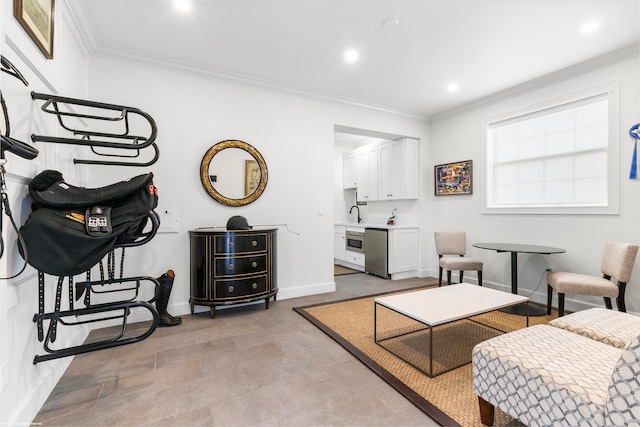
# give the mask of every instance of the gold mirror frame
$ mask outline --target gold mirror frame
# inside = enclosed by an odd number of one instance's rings
[[[235,207],[242,206],[252,203],[260,197],[266,187],[268,174],[267,173],[267,167],[263,157],[254,147],[245,142],[237,140],[226,140],[218,143],[211,147],[205,154],[202,160],[200,170],[200,176],[202,184],[208,194],[214,199],[223,205]],[[239,148],[251,154],[258,164],[260,169],[260,180],[256,188],[252,193],[245,197],[240,199],[233,199],[220,194],[213,186],[209,177],[209,168],[213,157],[221,151],[228,148]]]

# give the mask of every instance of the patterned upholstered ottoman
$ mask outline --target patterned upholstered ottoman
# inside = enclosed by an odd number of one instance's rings
[[[636,336],[624,350],[549,325],[537,325],[502,335],[480,343],[473,350],[472,362],[474,391],[479,397],[482,422],[486,425],[493,425],[493,408],[497,407],[529,426],[618,426],[627,423],[639,425],[640,419],[640,340]]]
[[[621,349],[624,349],[631,339],[640,334],[640,316],[639,316],[604,308],[593,308],[580,311],[552,320],[549,325],[567,330]]]

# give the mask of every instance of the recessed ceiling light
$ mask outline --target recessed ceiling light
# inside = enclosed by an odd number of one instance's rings
[[[382,26],[386,28],[396,28],[399,24],[399,20],[396,18],[387,18],[382,21]]]
[[[346,52],[344,56],[344,57],[346,61],[352,63],[357,61],[359,57],[359,52],[353,49],[352,49],[347,51]]]
[[[191,10],[192,5],[190,0],[173,0],[173,5],[175,10],[181,13],[189,13]]]
[[[597,30],[600,24],[596,21],[592,21],[587,23],[581,28],[581,32],[584,34],[588,34],[593,32]]]
[[[459,88],[459,84],[454,82],[452,82],[447,86],[447,90],[450,92],[454,92],[458,90]]]

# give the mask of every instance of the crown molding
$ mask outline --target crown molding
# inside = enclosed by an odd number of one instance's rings
[[[99,44],[98,37],[90,24],[90,20],[84,1],[77,2],[73,1],[68,6],[72,21],[78,29],[79,36],[90,57],[96,57],[138,65],[224,83],[261,90],[288,96],[325,103],[401,117],[426,123],[428,118],[410,112],[392,109],[381,105],[371,104],[331,94],[301,88],[236,73],[232,73],[217,69],[198,66],[190,64],[169,62],[166,58],[150,55],[146,53],[107,48]]]
[[[100,45],[83,1],[73,1],[68,4],[71,20],[78,28],[78,36],[86,47],[89,56],[128,63],[243,87],[261,90],[283,95],[350,108],[375,112],[425,123],[440,121],[473,109],[519,95],[632,58],[639,56],[640,43],[636,43],[583,62],[478,99],[446,111],[426,116],[335,95],[274,82],[236,73],[184,63],[173,63],[161,57],[139,52],[111,49]]]
[[[74,33],[79,45],[82,45],[85,52],[90,55],[97,49],[98,45],[96,34],[92,27],[89,25],[91,21],[88,14],[85,3],[84,1],[65,1],[68,11],[69,21],[74,27]]]
[[[245,87],[308,100],[381,113],[419,121],[427,123],[426,117],[404,111],[396,110],[380,105],[366,103],[352,99],[335,95],[265,80],[237,73],[232,73],[221,70],[182,63],[176,63],[168,61],[164,58],[141,53],[110,49],[100,47],[92,50],[91,55],[93,56],[176,73],[223,83]]]
[[[78,15],[76,9],[69,1],[63,1],[56,5],[57,10],[62,7],[61,17],[66,27],[69,31],[73,40],[81,51],[81,53],[85,59],[89,57],[89,46],[84,36],[84,32],[80,30],[82,26],[78,23],[87,22],[86,15],[80,20]],[[82,7],[85,11],[84,2],[81,2],[83,6]]]
[[[429,116],[429,122],[441,121],[468,111],[526,93],[584,74],[630,59],[638,58],[640,54],[640,43],[633,44],[563,69],[495,93],[443,112]]]

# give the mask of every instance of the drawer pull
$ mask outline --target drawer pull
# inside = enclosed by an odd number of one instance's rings
[[[258,264],[256,263],[258,262],[253,261],[252,263],[252,267],[255,268],[256,268]]]
[[[228,286],[228,292],[231,293],[234,291],[234,286]]]
[[[232,248],[233,246],[233,242],[229,242],[228,245],[229,248]]]
[[[257,283],[253,283],[251,286],[253,290],[257,289],[258,286]]]
[[[229,264],[228,268],[230,269],[228,270],[233,270],[234,268],[234,264]]]
[[[252,242],[252,246],[255,247],[258,245],[258,242],[254,240]]]

